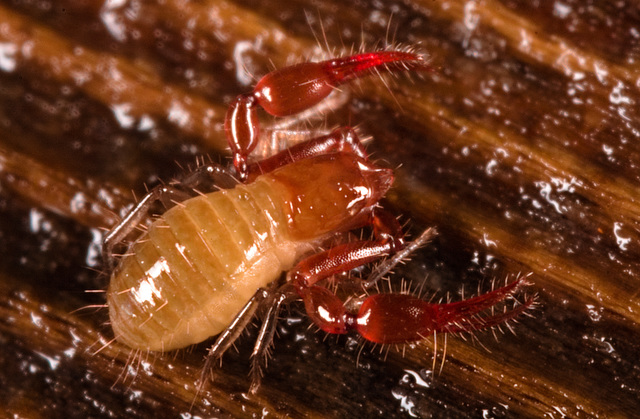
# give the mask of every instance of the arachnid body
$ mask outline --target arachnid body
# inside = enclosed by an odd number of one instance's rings
[[[370,162],[354,130],[346,127],[289,148],[266,160],[250,163],[249,155],[259,141],[258,108],[276,116],[292,115],[317,104],[339,85],[372,72],[426,69],[422,56],[406,51],[380,51],[316,63],[304,63],[267,74],[250,94],[240,95],[230,106],[224,125],[233,154],[235,174],[216,166],[204,166],[186,184],[196,190],[203,179],[227,184],[234,175],[242,181],[231,188],[188,197],[176,187],[156,187],[105,239],[104,253],[109,260],[113,246],[124,239],[143,218],[154,200],[181,201],[158,218],[132,246],[113,273],[108,292],[109,313],[116,338],[134,349],[157,351],[177,349],[220,334],[208,357],[208,364],[222,355],[246,326],[261,303],[270,306],[253,354],[255,391],[267,345],[273,336],[279,306],[291,296],[300,297],[310,318],[325,332],[341,334],[354,330],[369,341],[384,344],[418,341],[439,332],[459,333],[492,327],[514,318],[533,304],[533,298],[505,313],[479,315],[515,294],[524,282],[522,278],[486,294],[457,303],[433,304],[407,294],[378,294],[364,297],[347,309],[342,300],[319,282],[394,254],[383,270],[389,270],[405,253],[433,236],[431,229],[408,247],[397,219],[377,205],[393,183],[393,172]],[[373,239],[336,244],[326,250],[311,254],[336,234],[367,226],[373,228]],[[285,271],[289,272],[284,286],[270,286]]]

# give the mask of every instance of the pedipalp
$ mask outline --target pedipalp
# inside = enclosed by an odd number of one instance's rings
[[[233,154],[233,163],[240,178],[245,182],[248,176],[248,156],[257,145],[260,135],[258,116],[258,108],[264,109],[267,113],[278,117],[297,114],[319,103],[341,85],[362,77],[376,73],[394,72],[414,70],[424,70],[428,68],[422,55],[411,52],[389,50],[360,54],[318,62],[305,62],[268,73],[256,85],[251,93],[240,95],[230,106],[225,119],[225,129],[229,145]]]

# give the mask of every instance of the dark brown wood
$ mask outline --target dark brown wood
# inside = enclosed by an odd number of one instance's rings
[[[430,1],[379,2],[305,1],[94,2],[65,0],[53,2],[3,2],[0,7],[0,406],[16,417],[108,417],[247,416],[336,417],[357,416],[478,417],[634,417],[640,402],[639,344],[640,320],[640,89],[640,8],[633,2]],[[308,127],[357,124],[362,134],[373,137],[367,149],[379,163],[396,169],[397,181],[385,205],[408,222],[412,234],[436,225],[440,236],[395,273],[436,298],[460,299],[516,273],[532,273],[530,293],[539,293],[539,308],[513,326],[515,332],[446,338],[446,362],[443,336],[413,348],[364,348],[353,337],[328,337],[314,330],[295,302],[281,322],[264,382],[257,396],[248,396],[250,347],[257,331],[251,330],[215,373],[215,382],[198,396],[195,387],[208,342],[176,353],[151,354],[125,369],[131,351],[116,342],[102,348],[112,337],[105,309],[81,307],[104,304],[104,294],[84,292],[107,287],[99,256],[99,232],[113,225],[148,187],[181,175],[204,154],[219,162],[227,158],[222,123],[227,104],[269,70],[313,58],[385,45],[415,45],[429,55],[433,71],[381,81],[375,76],[352,87],[348,103],[330,115],[301,124]],[[264,127],[273,122],[263,114]]]

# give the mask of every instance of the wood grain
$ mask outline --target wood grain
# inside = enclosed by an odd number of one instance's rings
[[[235,1],[94,2],[56,1],[0,3],[0,346],[0,405],[13,417],[249,417],[403,417],[632,417],[640,404],[639,334],[640,330],[640,122],[640,7],[632,2],[429,1],[378,2],[241,0]],[[363,347],[355,337],[328,337],[314,330],[295,302],[280,323],[271,360],[258,396],[247,396],[250,349],[256,333],[252,328],[215,372],[214,382],[199,396],[195,387],[208,342],[179,352],[146,355],[130,366],[130,350],[112,340],[105,309],[81,307],[104,304],[104,294],[84,292],[107,287],[98,252],[102,230],[113,225],[148,187],[181,175],[201,156],[226,160],[222,120],[228,102],[269,70],[307,59],[386,44],[415,45],[429,55],[432,71],[405,77],[366,80],[347,90],[348,103],[319,118],[300,123],[303,129],[351,124],[372,138],[367,148],[380,163],[397,169],[397,181],[385,204],[403,219],[413,235],[434,224],[441,235],[392,276],[419,284],[434,298],[460,299],[516,273],[532,273],[530,292],[539,294],[539,308],[513,325],[515,332],[447,338],[442,371],[444,337],[434,340],[397,350]],[[265,128],[277,122],[264,117]]]

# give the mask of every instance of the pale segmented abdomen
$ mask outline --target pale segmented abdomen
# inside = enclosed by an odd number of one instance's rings
[[[287,228],[287,221],[277,183],[268,178],[262,178],[251,184],[195,197],[179,204],[163,214],[131,248],[112,277],[107,297],[112,326],[117,338],[131,347],[148,350],[171,350],[200,342],[221,332],[246,303],[258,288],[272,282],[284,270],[289,270],[306,245],[290,241]]]

